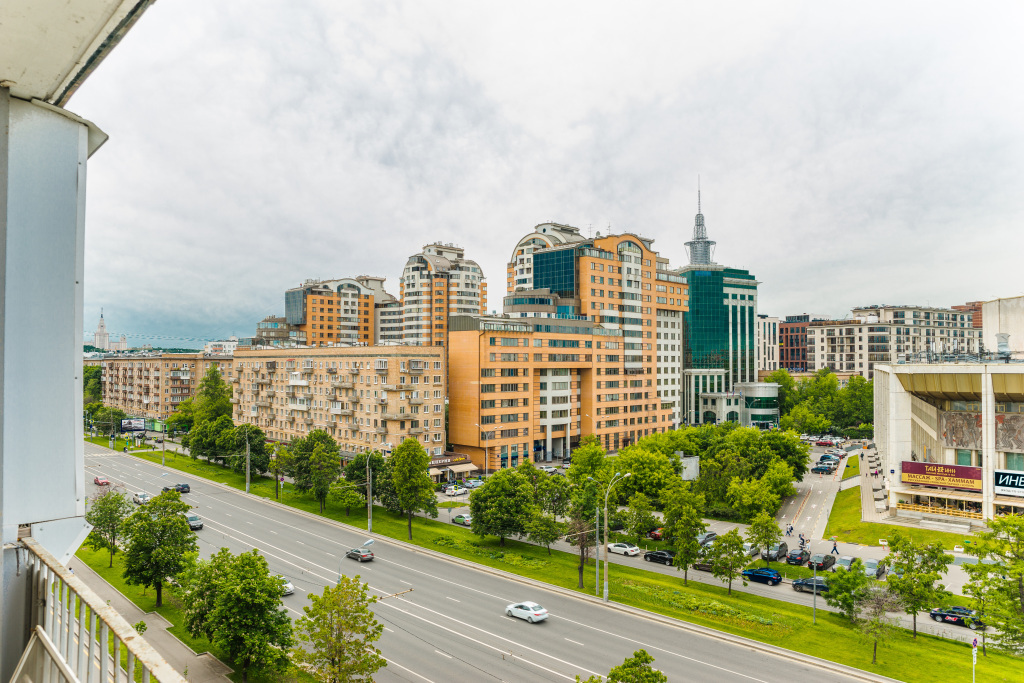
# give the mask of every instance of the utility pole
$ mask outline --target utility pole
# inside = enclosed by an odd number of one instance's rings
[[[368,525],[368,532],[372,532],[372,509],[373,505],[372,490],[372,481],[370,463],[370,455],[368,452],[366,457],[367,475],[367,503]]]
[[[595,509],[595,547],[594,551],[595,557],[595,596],[599,596],[600,584],[600,558],[599,553],[600,531],[600,505],[598,504]]]
[[[245,471],[246,475],[246,485],[245,489],[246,493],[250,493],[250,452],[248,436],[248,429],[246,432],[246,467]]]

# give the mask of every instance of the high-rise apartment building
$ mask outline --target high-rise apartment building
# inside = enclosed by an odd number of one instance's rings
[[[194,396],[198,384],[210,367],[216,367],[223,375],[231,365],[231,355],[191,354],[142,354],[116,357],[108,356],[100,362],[102,369],[101,379],[102,401],[105,406],[124,410],[129,416],[159,419],[165,419],[173,413],[181,402]]]
[[[972,323],[972,326],[979,329],[983,327],[983,307],[984,301],[972,301],[962,305],[953,305],[951,309],[958,312],[967,314],[969,316],[968,320]]]
[[[295,328],[310,346],[351,345],[357,344],[372,345],[382,340],[380,311],[397,303],[395,297],[384,290],[384,278],[362,275],[355,278],[345,278],[330,280],[307,280],[303,285],[285,291],[285,322]]]
[[[826,317],[807,314],[785,316],[785,320],[779,323],[780,347],[780,366],[791,373],[798,372],[807,372],[808,368],[807,353],[807,328],[811,320],[820,320]]]
[[[759,373],[769,373],[779,369],[779,353],[780,349],[779,330],[780,320],[776,317],[772,317],[758,313],[756,323],[757,369]]]
[[[486,283],[481,269],[475,261],[466,259],[464,249],[450,244],[435,243],[424,246],[421,252],[409,257],[400,280],[403,321],[403,344],[426,346],[443,346],[447,343],[449,315],[486,314],[487,298]]]
[[[343,346],[308,349],[238,349],[229,380],[233,386],[234,422],[258,425],[273,440],[286,442],[322,428],[338,441],[343,457],[371,450],[389,451],[407,438],[416,438],[431,455],[440,455],[446,446],[445,409],[447,371],[444,349],[414,346],[387,345],[383,346]]]

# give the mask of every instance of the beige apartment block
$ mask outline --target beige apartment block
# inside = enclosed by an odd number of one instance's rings
[[[231,356],[196,353],[192,354],[144,354],[103,358],[99,364],[103,368],[101,377],[102,401],[105,406],[123,410],[130,416],[165,420],[173,413],[181,402],[194,396],[198,384],[210,367],[217,367],[224,376],[231,367]]]
[[[441,455],[446,447],[445,415],[447,369],[444,347],[386,345],[292,349],[242,349],[236,352],[229,380],[233,385],[234,422],[258,425],[272,441],[287,442],[321,428],[339,442],[343,457],[371,450],[390,451],[407,438],[416,438],[432,456]]]

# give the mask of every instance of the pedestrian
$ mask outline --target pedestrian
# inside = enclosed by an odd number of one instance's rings
[[[837,541],[833,540],[833,547],[831,551],[831,553],[838,555],[839,553],[837,546]]]

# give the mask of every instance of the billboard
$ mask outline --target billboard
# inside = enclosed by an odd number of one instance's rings
[[[994,494],[999,495],[1006,495],[1020,497],[1024,497],[1024,472],[1019,471],[999,470],[995,470],[994,474],[995,482]]]
[[[121,420],[121,432],[138,431],[146,431],[145,420],[144,418],[130,418]]]
[[[946,465],[934,463],[907,461],[903,461],[901,481],[905,483],[931,486],[935,486],[980,492],[982,488],[982,468],[970,466]]]

